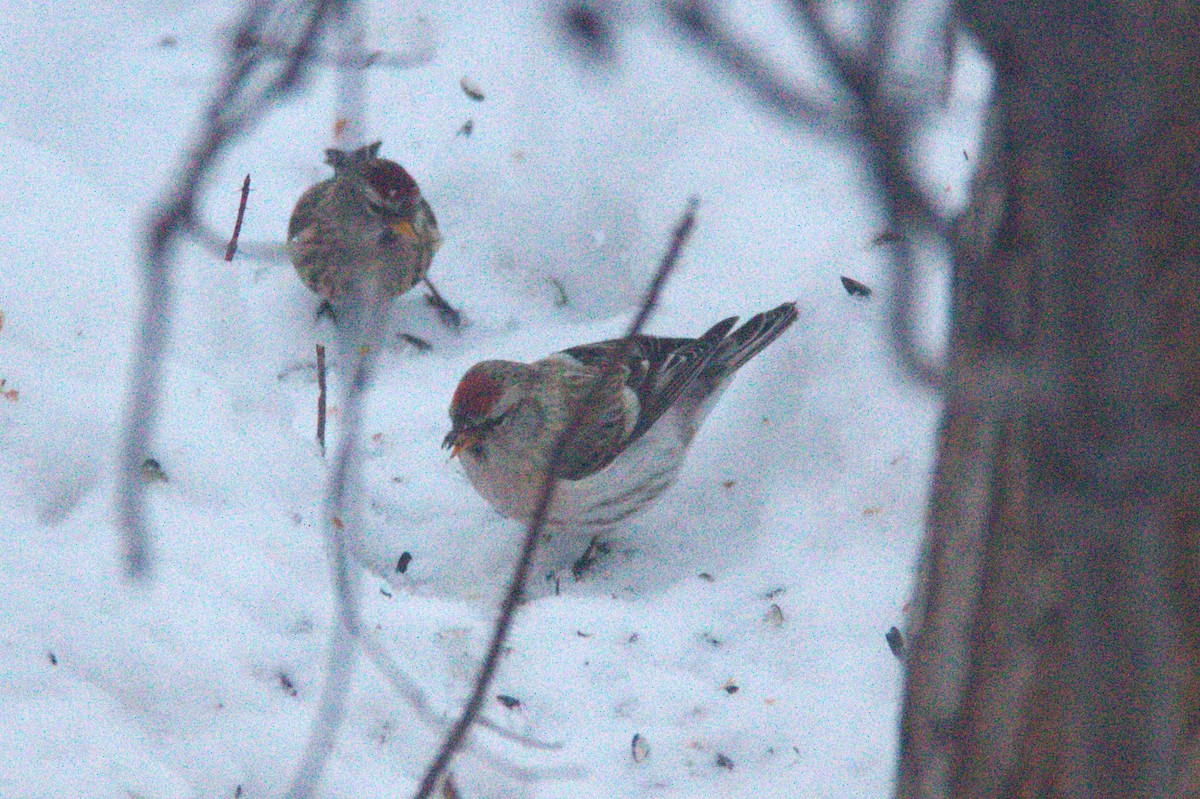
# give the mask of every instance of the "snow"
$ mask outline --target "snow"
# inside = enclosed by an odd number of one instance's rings
[[[441,714],[455,712],[478,664],[521,530],[493,513],[440,448],[449,398],[461,373],[482,358],[530,359],[623,330],[689,196],[700,197],[699,225],[648,332],[696,336],[719,319],[798,300],[801,321],[739,373],[698,437],[678,482],[657,507],[621,528],[613,555],[582,582],[533,580],[493,690],[520,702],[486,706],[496,724],[563,748],[544,752],[480,731],[454,768],[464,797],[884,796],[892,785],[902,673],[883,636],[903,616],[927,498],[938,402],[898,375],[885,337],[886,266],[872,240],[881,230],[854,148],[780,124],[672,35],[649,8],[625,4],[615,66],[586,66],[561,44],[549,4],[395,1],[370,6],[370,41],[395,52],[433,45],[429,65],[369,74],[369,129],[419,180],[446,237],[430,276],[470,322],[459,333],[443,327],[415,290],[394,303],[392,326],[431,342],[428,354],[394,339],[381,351],[365,406],[361,604],[368,628]],[[332,605],[320,521],[327,466],[315,443],[314,345],[330,334],[289,265],[238,257],[231,265],[191,242],[177,250],[171,340],[153,454],[168,477],[150,488],[156,576],[147,588],[123,581],[113,509],[116,457],[137,307],[142,227],[196,129],[235,11],[233,4],[59,2],[49,11],[8,3],[0,67],[0,380],[0,665],[0,797],[264,797],[282,794],[300,757],[322,682]],[[279,241],[300,191],[324,175],[336,76],[319,69],[302,97],[277,109],[224,156],[206,187],[203,216],[216,230],[230,230],[243,174],[253,178],[243,240]],[[410,796],[438,739],[368,661],[360,661],[321,797]],[[946,109],[933,119],[917,153],[930,191],[960,204],[989,74],[968,52]],[[945,334],[946,268],[927,253],[925,337],[935,351]],[[729,13],[762,41],[788,16],[742,3]],[[782,37],[768,51],[792,75],[813,75],[813,65]],[[846,296],[841,274],[875,288],[869,300]],[[459,86],[464,76],[486,94],[476,103]],[[404,575],[394,568],[403,551],[413,557]],[[649,749],[635,762],[634,733]]]

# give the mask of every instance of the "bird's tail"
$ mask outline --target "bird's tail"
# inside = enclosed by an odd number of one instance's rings
[[[788,302],[768,311],[757,314],[727,336],[705,366],[699,378],[710,391],[716,389],[722,382],[776,339],[799,317],[795,302]]]

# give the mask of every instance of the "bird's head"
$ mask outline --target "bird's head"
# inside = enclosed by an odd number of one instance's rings
[[[420,193],[419,188],[414,178],[397,162],[377,156],[382,142],[375,142],[350,152],[333,149],[326,150],[326,162],[335,168],[335,176],[354,175],[361,178],[370,204],[385,214],[397,216],[406,220],[412,217]]]
[[[527,365],[515,362],[493,360],[479,363],[470,368],[460,381],[452,397],[449,413],[452,421],[452,428],[443,441],[443,448],[451,448],[451,458],[458,456],[464,448],[477,460],[483,460],[486,454],[484,443],[486,436],[513,411],[526,396],[525,380],[528,370]]]

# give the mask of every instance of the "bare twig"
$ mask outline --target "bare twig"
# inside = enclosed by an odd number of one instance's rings
[[[316,435],[322,457],[326,454],[326,427],[327,393],[325,347],[318,343],[316,347],[316,364],[318,384],[317,419]]]
[[[241,189],[241,195],[233,231],[225,251],[224,260],[227,262],[231,262],[237,252],[240,233],[243,222],[248,200],[250,185],[250,175],[246,174]]]
[[[866,53],[859,58],[835,42],[822,21],[815,0],[793,0],[793,6],[826,67],[841,86],[845,102],[821,102],[790,83],[726,29],[708,3],[701,0],[675,0],[664,5],[667,13],[683,35],[736,79],[761,103],[784,121],[820,133],[862,139],[886,218],[885,227],[903,234],[889,249],[893,263],[890,312],[891,336],[901,368],[918,382],[939,390],[942,380],[940,365],[931,362],[916,339],[916,269],[912,242],[918,229],[945,238],[951,226],[931,205],[915,183],[907,164],[907,148],[913,122],[904,100],[885,90],[886,48],[894,8],[887,0],[870,3]]]
[[[554,493],[554,475],[561,463],[567,444],[577,433],[581,420],[577,413],[571,419],[552,449],[535,509],[528,523],[520,554],[493,628],[493,633],[487,652],[476,677],[473,690],[460,715],[425,774],[415,795],[416,799],[428,799],[477,718],[494,677],[504,645],[522,595],[538,540],[545,524]],[[663,286],[678,262],[683,247],[694,226],[697,200],[693,198],[675,229],[669,249],[661,261],[636,317],[630,326],[621,345],[614,349],[581,406],[586,407],[593,403],[612,369],[619,368],[632,337],[639,333],[656,306]]]
[[[669,17],[693,43],[755,95],[756,99],[788,121],[821,131],[845,134],[853,121],[853,117],[845,115],[838,104],[823,100],[796,88],[786,79],[742,42],[738,41],[707,3],[700,0],[678,0],[665,3],[664,7]]]
[[[695,216],[698,205],[698,199],[692,196],[689,200],[684,213],[674,231],[670,245],[658,268],[643,300],[639,313],[635,318],[625,336],[626,340],[639,333],[658,303],[662,288],[677,264],[683,248],[695,225]],[[614,351],[609,360],[609,369],[620,363],[629,344],[627,340],[621,347]],[[602,382],[599,378],[593,392],[597,392]],[[578,420],[573,420],[572,427],[577,426]],[[564,447],[558,446],[559,451]]]
[[[892,259],[889,321],[893,345],[902,368],[916,381],[939,391],[943,382],[941,367],[929,360],[916,338],[916,269],[912,243],[914,231],[922,228],[945,239],[950,231],[950,224],[935,211],[915,183],[907,162],[907,150],[913,124],[903,104],[891,98],[884,88],[885,55],[883,51],[891,9],[886,6],[878,10],[872,21],[868,55],[861,63],[838,47],[820,19],[814,0],[794,0],[794,4],[825,63],[855,100],[861,121],[856,130],[866,144],[865,153],[877,184],[885,216],[884,228],[901,234],[889,247]]]
[[[122,533],[126,574],[137,581],[151,577],[150,539],[145,520],[144,487],[138,475],[154,429],[170,305],[169,276],[177,236],[189,228],[200,186],[220,151],[251,128],[276,101],[295,90],[306,73],[309,57],[337,0],[312,0],[288,18],[294,32],[285,60],[269,76],[261,76],[264,53],[252,46],[268,19],[277,16],[272,3],[261,0],[247,3],[228,54],[224,76],[203,118],[204,123],[172,185],[164,193],[150,227],[143,263],[143,307],[138,326],[139,338],[132,367],[119,468],[117,494],[118,525]]]

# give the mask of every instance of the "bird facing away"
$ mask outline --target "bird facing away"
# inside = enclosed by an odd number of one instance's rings
[[[350,152],[326,149],[326,163],[333,167],[335,176],[311,186],[298,200],[289,221],[286,248],[300,278],[313,291],[332,304],[352,299],[392,298],[407,291],[423,278],[441,241],[435,217],[412,176],[397,163],[377,156],[382,142],[376,142]]]
[[[735,371],[779,337],[799,316],[793,302],[756,315],[734,331],[737,317],[725,318],[697,339],[634,335],[623,354],[621,339],[575,346],[530,364],[500,360],[483,361],[470,368],[457,386],[450,405],[452,428],[442,444],[460,458],[471,485],[503,516],[527,521],[534,511],[555,442],[577,413],[579,420],[553,475],[558,480],[547,520],[548,526],[598,534],[644,509],[672,484],[695,433]],[[589,403],[589,395],[598,379],[602,382]]]

